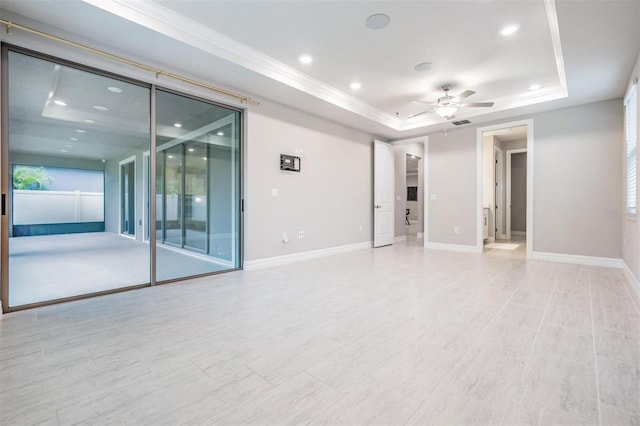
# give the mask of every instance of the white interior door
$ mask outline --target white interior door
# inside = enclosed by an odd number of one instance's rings
[[[392,244],[394,239],[394,205],[393,201],[394,183],[394,150],[392,145],[379,141],[374,141],[374,247],[378,247]]]

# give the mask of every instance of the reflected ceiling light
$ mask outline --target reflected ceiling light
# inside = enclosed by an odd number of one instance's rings
[[[63,152],[68,152],[68,150],[64,149],[60,149],[59,151],[65,153]]]
[[[170,159],[173,159],[175,157],[172,155],[168,155],[169,160]]]
[[[75,131],[79,133],[84,133],[87,131],[80,129],[76,129]]]
[[[109,109],[108,107],[100,105],[94,105],[93,108],[97,110],[104,111],[108,111]]]
[[[193,148],[188,148],[189,153],[190,152],[194,152],[196,150]]]
[[[206,161],[207,159],[207,157],[202,157],[202,159]]]
[[[70,137],[69,140],[74,141],[78,141],[78,138],[72,137]]]
[[[312,62],[313,60],[313,59],[310,55],[306,54],[304,54],[299,56],[299,61],[304,64],[308,64]]]
[[[179,128],[183,127],[182,126],[182,124],[180,123],[174,123],[174,127]]]
[[[366,25],[368,28],[376,30],[385,28],[390,22],[390,18],[387,14],[379,13],[378,14],[374,14],[370,16],[366,19]]]
[[[500,34],[503,36],[509,36],[513,34],[518,31],[519,27],[519,25],[515,24],[511,24],[504,27],[500,30]]]
[[[216,133],[218,134],[216,135],[220,136],[224,136],[224,132],[220,131]]]
[[[108,90],[114,93],[121,93],[122,91],[123,90],[119,88],[114,86],[110,86],[112,87],[108,87]]]
[[[453,107],[441,107],[435,110],[436,114],[437,114],[443,118],[448,118],[453,116],[457,110],[457,108]]]
[[[350,84],[350,88],[353,90],[357,90],[361,88],[361,83],[357,82],[353,82]]]
[[[86,119],[84,120],[82,120],[86,123],[90,124],[94,124],[95,122],[94,120]]]
[[[56,105],[63,106],[67,106],[67,105],[64,101],[60,100],[54,100],[54,102]]]
[[[66,144],[62,146],[70,148],[73,146],[70,144]]]
[[[541,86],[543,85],[537,84],[533,84],[527,89],[532,90],[537,90],[543,87]]]

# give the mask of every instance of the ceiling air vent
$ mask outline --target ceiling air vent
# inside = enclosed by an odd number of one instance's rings
[[[454,121],[451,123],[457,126],[469,124],[472,123],[468,120],[462,120],[458,121]]]

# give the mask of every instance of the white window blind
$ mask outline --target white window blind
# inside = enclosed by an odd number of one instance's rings
[[[627,151],[627,181],[626,208],[629,215],[635,216],[637,212],[637,189],[636,185],[637,167],[637,141],[638,137],[637,132],[638,115],[637,82],[632,87],[625,101],[625,132]]]

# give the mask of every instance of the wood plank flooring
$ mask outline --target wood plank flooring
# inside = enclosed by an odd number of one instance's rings
[[[281,424],[498,425],[607,425],[640,424],[640,313],[621,270],[509,258],[430,251],[411,245],[401,244],[253,271],[242,271],[4,315],[0,322],[0,425],[57,425],[80,424],[123,425]]]

